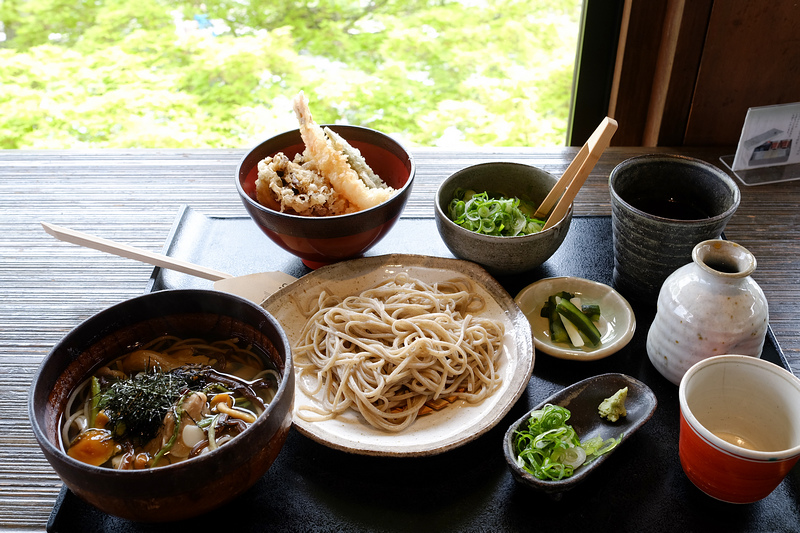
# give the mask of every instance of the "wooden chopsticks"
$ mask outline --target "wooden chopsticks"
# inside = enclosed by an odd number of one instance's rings
[[[546,219],[545,230],[557,223],[564,216],[575,197],[604,151],[609,145],[610,141],[618,127],[616,120],[606,117],[601,123],[582,147],[535,213],[534,218]]]

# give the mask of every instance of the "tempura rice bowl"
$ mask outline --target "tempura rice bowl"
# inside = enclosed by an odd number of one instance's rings
[[[265,474],[276,458],[289,432],[294,392],[294,377],[289,343],[279,323],[262,308],[242,298],[222,292],[190,289],[159,291],[128,300],[100,312],[80,324],[63,338],[46,357],[33,381],[29,398],[29,413],[33,431],[46,458],[70,490],[78,496],[108,514],[139,522],[163,522],[185,519],[202,514],[231,500],[249,488]],[[236,337],[257,347],[270,358],[282,376],[278,391],[271,403],[249,428],[229,442],[210,452],[176,464],[141,470],[117,470],[82,463],[67,455],[60,446],[60,427],[66,403],[73,390],[99,367],[120,355],[133,344],[166,332],[176,335],[218,337]]]
[[[380,241],[396,223],[410,195],[415,175],[415,164],[410,154],[395,140],[380,132],[364,127],[340,125],[327,125],[360,151],[369,166],[388,185],[398,190],[392,197],[377,206],[350,214],[322,217],[308,217],[279,211],[260,204],[256,199],[255,183],[258,177],[258,162],[281,151],[291,160],[296,153],[302,153],[305,147],[299,129],[286,132],[266,140],[250,150],[238,164],[236,186],[244,206],[253,220],[268,237],[283,249],[302,259],[305,264],[312,268],[360,256]]]

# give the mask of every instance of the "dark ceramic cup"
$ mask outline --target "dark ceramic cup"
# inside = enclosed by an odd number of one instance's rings
[[[614,260],[613,284],[626,298],[655,305],[658,293],[665,279],[676,269],[690,262],[693,248],[698,242],[719,237],[740,203],[740,192],[736,184],[725,172],[706,162],[682,156],[653,154],[631,158],[617,165],[610,174],[609,185],[611,199]]]

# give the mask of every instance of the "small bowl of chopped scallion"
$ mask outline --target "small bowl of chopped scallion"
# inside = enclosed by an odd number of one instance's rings
[[[448,217],[460,226],[480,234],[508,237],[528,235],[542,231],[546,220],[534,218],[536,207],[530,201],[494,192],[477,192],[471,189],[465,189],[457,188],[453,194],[453,198],[448,206]]]
[[[546,220],[534,217],[535,212],[557,181],[556,177],[536,167],[512,162],[490,162],[471,166],[454,173],[441,184],[438,190],[435,205],[437,228],[446,246],[456,257],[478,263],[494,275],[512,275],[532,270],[547,261],[561,245],[569,229],[572,213],[571,207],[561,220],[546,230],[542,230]]]

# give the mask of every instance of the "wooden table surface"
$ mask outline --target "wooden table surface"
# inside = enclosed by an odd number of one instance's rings
[[[181,204],[208,215],[241,216],[246,214],[236,193],[233,176],[244,150],[159,150],[47,151],[8,150],[0,153],[0,391],[0,529],[43,530],[62,484],[40,452],[28,423],[27,394],[34,373],[52,346],[74,326],[102,309],[143,292],[153,269],[147,265],[58,241],[41,230],[40,221],[47,221],[160,253]],[[739,183],[743,201],[726,230],[726,237],[748,248],[758,259],[758,268],[752,277],[761,285],[769,301],[771,326],[793,372],[800,375],[800,224],[800,181],[749,187]],[[417,163],[416,183],[403,217],[433,217],[433,197],[438,183],[454,171],[479,162],[501,160],[528,163],[559,175],[578,149],[468,149],[455,151],[425,148],[411,150]],[[608,176],[615,164],[638,154],[659,152],[687,154],[721,166],[719,156],[732,153],[734,149],[611,148],[602,157],[575,201],[575,215],[610,215]]]

